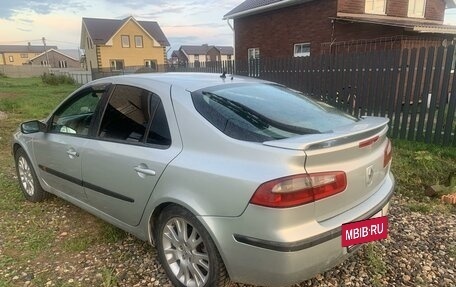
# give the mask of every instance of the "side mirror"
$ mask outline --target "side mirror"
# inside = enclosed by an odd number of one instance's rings
[[[35,133],[40,132],[45,132],[46,130],[46,125],[43,123],[37,120],[35,120],[31,121],[25,122],[20,125],[21,131],[22,133],[27,134]]]

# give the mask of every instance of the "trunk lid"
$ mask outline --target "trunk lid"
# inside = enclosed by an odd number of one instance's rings
[[[305,170],[308,174],[312,173],[336,171],[342,171],[346,173],[347,181],[347,189],[342,192],[315,202],[315,214],[318,221],[329,219],[359,204],[376,192],[383,183],[389,171],[390,164],[384,166],[385,154],[389,141],[386,135],[388,128],[388,119],[376,117],[366,117],[351,125],[341,127],[331,133],[307,135],[280,140],[265,142],[265,145],[281,148],[297,150],[303,150],[306,154]]]

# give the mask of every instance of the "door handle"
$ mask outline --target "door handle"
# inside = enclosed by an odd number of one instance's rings
[[[156,176],[156,172],[154,170],[150,169],[144,164],[140,164],[139,166],[134,167],[134,170],[137,172],[140,177],[144,177],[144,175]]]
[[[71,148],[66,151],[66,152],[71,159],[75,159],[73,158],[79,157],[79,153],[72,148]]]

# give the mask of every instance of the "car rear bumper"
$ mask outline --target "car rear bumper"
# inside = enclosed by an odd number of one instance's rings
[[[278,219],[270,217],[271,210],[255,206],[249,206],[242,216],[236,218],[200,217],[213,237],[218,247],[232,281],[258,285],[273,286],[289,285],[305,280],[337,265],[351,255],[356,248],[349,251],[341,245],[341,225],[348,222],[371,218],[377,215],[387,215],[389,207],[389,202],[393,194],[395,184],[393,176],[389,174],[380,189],[373,195],[357,206],[341,214],[322,222],[310,221],[296,226],[292,225],[296,216],[291,210]]]

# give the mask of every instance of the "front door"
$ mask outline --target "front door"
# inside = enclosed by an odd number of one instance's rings
[[[70,98],[60,106],[51,118],[48,132],[36,138],[34,145],[34,149],[41,152],[35,154],[36,159],[39,167],[38,172],[39,176],[52,188],[54,193],[58,193],[61,197],[68,197],[83,201],[87,201],[83,188],[81,168],[81,155],[88,140],[88,134],[92,119],[101,97],[103,91],[94,91],[91,87],[76,94]]]

